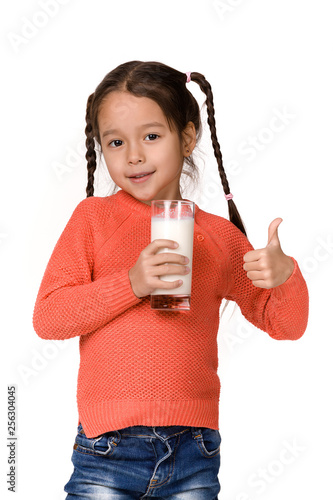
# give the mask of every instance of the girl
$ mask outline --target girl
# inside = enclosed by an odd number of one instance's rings
[[[269,240],[266,248],[254,251],[247,238],[244,227],[231,195],[216,134],[211,86],[201,73],[183,73],[157,62],[132,61],[119,66],[107,75],[88,99],[86,115],[86,137],[88,169],[87,198],[79,203],[55,246],[44,275],[35,304],[33,323],[37,334],[44,339],[66,339],[80,335],[80,363],[77,392],[79,420],[72,458],[74,471],[65,487],[68,499],[140,499],[152,497],[174,500],[215,500],[219,491],[220,441],[218,412],[220,385],[217,373],[217,336],[220,304],[223,298],[235,301],[247,319],[275,339],[299,339],[305,331],[308,313],[308,297],[307,288],[296,261],[282,252],[277,232],[281,219],[275,219],[269,229]],[[195,208],[193,263],[181,255],[166,250],[178,247],[177,242],[161,239],[150,242],[150,202],[155,199],[182,199],[181,173],[195,178],[197,171],[191,155],[202,133],[199,106],[185,85],[191,80],[196,82],[205,94],[211,138],[229,211],[230,221]],[[191,311],[168,311],[151,310],[149,296],[157,288],[176,289],[182,281],[167,282],[159,279],[167,274],[187,274],[192,266]],[[94,197],[94,173],[97,165],[95,145],[99,145],[111,177],[120,190],[107,197]]]

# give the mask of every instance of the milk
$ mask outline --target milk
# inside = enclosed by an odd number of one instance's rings
[[[183,283],[182,285],[171,289],[157,289],[152,292],[152,295],[171,295],[175,294],[190,295],[191,293],[192,266],[193,244],[193,239],[194,221],[193,217],[179,219],[152,217],[151,220],[151,241],[158,239],[167,239],[175,241],[180,245],[176,249],[164,248],[160,249],[157,253],[175,253],[183,255],[189,258],[189,262],[187,265],[191,269],[190,273],[183,275],[166,275],[160,276],[160,279],[164,281],[173,281],[181,279]]]

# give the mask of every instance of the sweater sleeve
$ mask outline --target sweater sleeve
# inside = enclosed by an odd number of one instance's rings
[[[226,241],[230,258],[232,274],[229,291],[226,298],[235,301],[239,306],[243,314],[252,324],[268,333],[273,338],[279,340],[295,340],[301,337],[305,331],[308,319],[309,299],[307,286],[297,263],[293,257],[294,269],[292,274],[282,285],[269,289],[263,289],[254,286],[243,268],[243,257],[245,253],[254,249],[247,239],[234,225],[230,230]]]
[[[33,314],[33,326],[37,334],[44,339],[65,339],[87,334],[99,329],[132,306],[141,301],[132,291],[127,269],[118,270],[107,276],[92,281],[92,276],[94,257],[94,234],[91,213],[91,209],[97,208],[89,198],[80,202],[76,208],[61,235],[53,251],[45,271],[38,293]]]

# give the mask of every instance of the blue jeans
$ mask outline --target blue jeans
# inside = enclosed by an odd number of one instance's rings
[[[133,426],[109,432],[93,438],[86,438],[81,424],[79,424],[72,457],[74,469],[69,481],[65,486],[65,490],[68,494],[66,500],[88,499],[93,500],[129,500],[149,498],[156,498],[162,500],[217,500],[220,487],[218,476],[220,464],[220,447],[221,439],[219,431],[204,427],[200,428],[181,426],[149,427],[143,426]]]

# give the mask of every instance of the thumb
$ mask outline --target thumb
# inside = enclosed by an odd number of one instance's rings
[[[281,223],[284,220],[281,218],[275,218],[270,224],[268,231],[268,242],[266,246],[273,245],[280,245],[280,243],[278,235],[278,228]]]

